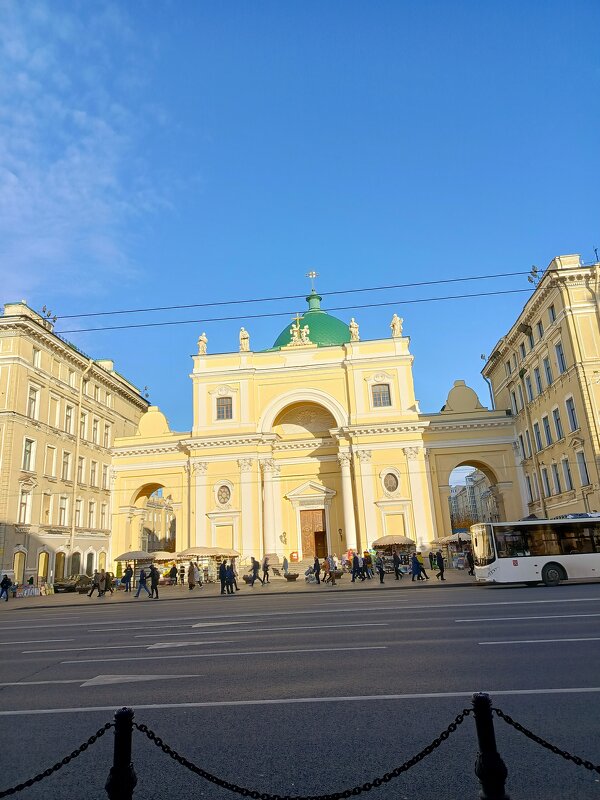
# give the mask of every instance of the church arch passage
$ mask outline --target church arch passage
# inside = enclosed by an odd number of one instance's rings
[[[311,557],[325,558],[327,554],[327,542],[325,512],[323,509],[300,510],[300,517],[302,541],[302,550],[304,558]]]

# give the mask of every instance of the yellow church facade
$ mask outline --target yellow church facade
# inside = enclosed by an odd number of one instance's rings
[[[320,297],[314,290],[307,299],[309,309],[282,332],[271,349],[254,353],[249,335],[242,327],[236,352],[210,355],[206,334],[200,336],[192,370],[193,424],[191,432],[172,432],[161,409],[152,406],[140,421],[136,435],[116,440],[113,452],[113,555],[140,547],[149,499],[160,489],[175,513],[176,551],[199,546],[231,547],[245,558],[269,553],[299,560],[370,547],[379,537],[390,534],[407,536],[418,548],[427,549],[432,541],[450,533],[449,478],[454,467],[467,463],[479,467],[490,480],[503,518],[523,517],[522,480],[515,456],[513,422],[506,412],[483,409],[474,392],[457,380],[440,414],[422,414],[415,396],[409,338],[403,334],[401,319],[394,315],[385,338],[361,342],[357,322],[346,323],[322,311]]]

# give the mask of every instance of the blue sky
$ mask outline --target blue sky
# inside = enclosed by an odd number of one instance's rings
[[[49,306],[59,317],[86,312],[300,294],[309,288],[304,273],[315,268],[321,292],[527,270],[534,264],[544,268],[554,255],[578,252],[589,262],[600,239],[597,193],[600,182],[598,3],[358,2],[176,2],[139,0],[125,3],[0,0],[0,257],[3,301],[25,298],[33,307]],[[480,376],[481,362],[524,304],[527,293],[459,301],[400,305],[401,301],[451,294],[529,288],[524,276],[460,284],[326,297],[325,307],[356,304],[337,316],[358,318],[362,339],[388,336],[390,315],[397,309],[411,338],[417,395],[424,411],[439,410],[455,378],[465,379],[487,402],[487,389]],[[92,356],[114,358],[118,369],[140,387],[149,386],[151,400],[162,407],[175,430],[191,428],[190,357],[201,329],[208,333],[210,352],[236,349],[240,324],[250,331],[254,350],[269,346],[303,300],[123,316],[59,320],[58,330],[141,322],[278,312],[281,317],[66,335]]]

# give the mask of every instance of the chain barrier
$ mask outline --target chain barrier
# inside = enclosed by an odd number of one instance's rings
[[[462,723],[466,717],[473,713],[471,709],[463,709],[443,732],[427,746],[414,756],[395,769],[374,780],[340,792],[320,795],[300,796],[293,796],[263,793],[245,788],[219,778],[197,766],[171,748],[158,736],[145,725],[133,723],[134,727],[144,734],[160,749],[180,764],[206,780],[220,787],[255,800],[340,800],[361,794],[388,782],[410,769],[439,747]]]
[[[91,736],[83,743],[60,761],[32,778],[6,790],[0,791],[0,798],[11,796],[23,790],[32,786],[53,774],[69,763],[83,753],[110,729],[115,726],[113,722],[107,722],[104,726]]]
[[[501,719],[531,740],[556,755],[560,756],[566,760],[573,762],[576,766],[581,766],[591,771],[594,771],[600,774],[600,765],[595,765],[591,762],[578,756],[572,754],[545,740],[541,737],[529,730],[498,708],[493,707],[492,711]]]

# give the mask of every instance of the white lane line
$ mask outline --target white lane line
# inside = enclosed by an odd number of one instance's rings
[[[473,689],[466,691],[401,694],[308,697],[243,700],[167,703],[157,704],[135,704],[135,711],[150,710],[233,707],[276,705],[289,705],[331,703],[347,703],[351,701],[384,701],[438,699],[463,697],[470,698],[475,691],[485,691],[492,696],[564,695],[600,693],[600,687],[559,688],[498,690],[490,689]],[[103,706],[39,709],[20,709],[9,711],[0,711],[0,717],[9,716],[92,713],[97,712],[114,712],[114,705]]]
[[[104,652],[105,650],[112,649],[122,650],[127,649],[137,649],[141,648],[150,649],[157,645],[140,644],[131,645],[118,645],[110,646],[102,645],[75,647],[58,649],[42,649],[38,650],[22,651],[22,654],[53,653],[88,651],[97,651]],[[231,640],[203,641],[190,642],[186,644],[203,645],[229,643],[233,643]],[[164,647],[173,646],[171,643],[162,643]]]
[[[49,685],[79,684],[80,688],[93,686],[110,685],[132,682],[149,681],[157,681],[187,678],[197,678],[203,676],[197,673],[195,674],[173,675],[100,675],[90,678],[71,679],[5,682],[0,683],[0,687],[15,687]]]
[[[581,618],[599,617],[600,613],[585,613],[583,614],[544,615],[536,616],[501,617],[481,618],[475,618],[455,619],[455,623],[486,622],[509,621],[531,620],[546,619]]]
[[[57,680],[35,681],[28,681],[6,682],[0,683],[0,687],[23,686],[51,685],[56,684],[73,684],[82,683],[85,679],[70,679],[68,680]]]
[[[58,639],[34,640],[14,641],[10,641],[6,643],[10,646],[18,644],[33,644],[48,643],[67,642],[74,641],[74,638],[62,638]]]
[[[158,656],[150,655],[146,655],[139,657],[111,658],[99,658],[86,660],[82,659],[60,662],[64,664],[102,663],[116,661],[134,661],[161,660],[191,658],[211,658],[235,656],[261,656],[277,654],[289,654],[320,653],[379,650],[387,649],[387,646],[348,646],[350,647],[293,649],[227,652],[213,653],[199,653],[189,654],[163,655]]]
[[[515,640],[503,641],[490,641],[478,642],[479,645],[498,645],[521,644],[557,643],[558,642],[575,642],[596,641],[600,641],[600,637],[583,637],[579,638],[566,638],[544,639]]]
[[[229,632],[229,635],[235,635],[239,636],[249,632],[278,631],[289,630],[293,631],[300,630],[311,630],[332,629],[352,627],[359,627],[364,628],[365,623],[345,623],[341,624],[326,624],[314,626],[282,626],[263,628],[246,628],[239,630]],[[214,633],[206,631],[193,631],[187,630],[187,631],[176,633],[163,633],[160,637],[169,636],[179,636],[200,635],[204,633]],[[388,627],[389,623],[377,623],[369,622],[367,627]],[[133,638],[151,638],[156,636],[156,634],[138,634]],[[194,625],[193,628],[198,627]]]

